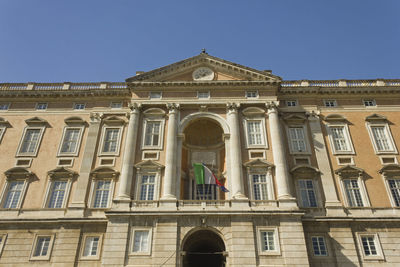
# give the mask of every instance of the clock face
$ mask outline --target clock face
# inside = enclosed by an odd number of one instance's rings
[[[193,80],[198,81],[206,81],[213,80],[214,78],[214,72],[210,68],[204,67],[200,67],[193,71],[192,78],[193,76]]]

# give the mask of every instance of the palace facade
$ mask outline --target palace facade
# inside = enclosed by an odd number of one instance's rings
[[[400,143],[400,80],[352,80],[286,81],[268,71],[260,71],[202,53],[196,56],[149,72],[139,72],[125,82],[75,83],[0,83],[0,266],[178,266],[183,267],[212,266],[400,266],[400,170],[398,151]],[[230,192],[224,192],[214,185],[196,183],[193,170],[193,163],[204,163]]]

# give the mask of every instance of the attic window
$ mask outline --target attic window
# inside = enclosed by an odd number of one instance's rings
[[[210,98],[210,92],[208,91],[204,92],[197,92],[197,95],[199,99],[206,99]]]
[[[161,99],[162,95],[162,93],[160,92],[150,92],[149,95],[150,99]]]
[[[293,107],[297,106],[297,100],[287,100],[286,102],[286,106],[289,107]]]
[[[246,91],[246,98],[257,98],[258,96],[258,91],[256,90],[252,91]]]

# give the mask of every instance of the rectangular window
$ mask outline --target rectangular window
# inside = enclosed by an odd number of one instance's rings
[[[378,255],[377,250],[375,243],[374,236],[361,236],[361,238],[364,254],[366,256],[374,256]]]
[[[0,256],[2,252],[7,238],[7,234],[0,234]]]
[[[97,180],[95,183],[94,193],[93,202],[93,208],[107,208],[108,206],[109,199],[111,190],[111,181],[109,180]]]
[[[113,109],[121,109],[122,107],[122,102],[111,102],[110,106],[112,110]]]
[[[133,245],[132,252],[135,253],[145,253],[150,251],[150,231],[148,230],[135,230],[133,236]]]
[[[246,91],[246,98],[257,98],[258,96],[258,91]]]
[[[314,256],[326,256],[328,255],[325,240],[326,239],[322,236],[312,236],[311,239],[313,248]]]
[[[82,128],[65,128],[63,138],[60,150],[60,154],[77,154],[78,150],[78,146],[80,142],[81,132]]]
[[[301,206],[304,207],[317,207],[317,202],[313,182],[310,178],[305,180],[298,180],[298,183],[301,200]]]
[[[395,206],[400,207],[400,179],[389,179],[388,182],[390,191],[392,195],[393,201],[395,205]]]
[[[75,103],[74,106],[74,110],[84,110],[85,108],[85,103]]]
[[[36,110],[46,110],[48,106],[48,103],[37,103],[36,106]]]
[[[85,258],[98,258],[100,253],[100,250],[101,236],[86,236],[85,239],[84,248],[82,253],[82,257]]]
[[[248,120],[247,123],[247,130],[248,144],[249,146],[258,145],[262,145],[264,144],[263,139],[263,133],[262,128],[261,130],[262,125],[261,121],[252,121]]]
[[[144,142],[144,146],[149,147],[155,147],[159,146],[160,142],[160,136],[161,126],[161,122],[159,121],[148,121],[146,122],[145,137]]]
[[[141,200],[152,200],[154,199],[155,185],[155,175],[153,174],[149,175],[142,175],[141,180],[140,199]]]
[[[8,110],[10,105],[9,103],[0,103],[0,110],[4,110],[2,111],[7,110]]]
[[[23,140],[22,138],[22,142],[20,145],[19,154],[24,155],[35,155],[38,147],[43,129],[37,128],[27,128],[24,133]]]
[[[347,129],[343,126],[329,126],[331,140],[332,140],[334,151],[336,153],[345,152],[347,153],[352,151],[347,133]]]
[[[118,151],[119,138],[120,132],[120,128],[106,128],[105,130],[103,142],[103,147],[102,152],[105,153],[117,153]]]
[[[351,207],[364,207],[363,202],[359,184],[358,179],[344,179],[343,182],[348,204]]]
[[[50,193],[47,207],[50,208],[63,208],[63,205],[66,193],[68,182],[66,181],[53,181],[51,184]]]
[[[252,174],[251,176],[253,185],[254,195],[254,199],[257,200],[267,200],[268,198],[268,188],[267,179],[265,174]]]
[[[150,99],[161,99],[162,95],[162,93],[160,92],[151,92],[149,93]]]
[[[297,106],[297,100],[287,100],[286,102],[286,106],[289,107],[293,107]]]
[[[20,200],[22,196],[24,185],[24,181],[12,181],[8,183],[8,184],[4,201],[3,202],[3,208],[10,209],[18,208],[19,206]]]
[[[0,143],[1,141],[5,131],[5,127],[0,127]]]
[[[200,99],[206,99],[210,98],[210,92],[197,92],[197,97]]]
[[[289,127],[289,131],[291,147],[292,152],[305,152],[307,151],[306,147],[305,136],[303,127]]]
[[[35,237],[35,241],[32,249],[31,260],[49,260],[51,252],[54,239],[54,235],[38,235]]]
[[[369,107],[376,106],[376,103],[374,99],[367,99],[363,100],[363,102],[365,107]]]
[[[330,99],[328,100],[324,100],[324,103],[325,107],[337,107],[337,103],[336,100]]]
[[[261,235],[261,246],[262,251],[274,251],[275,249],[275,243],[274,232],[273,230],[270,230],[266,231],[260,231]]]
[[[384,126],[371,126],[371,129],[376,147],[378,152],[393,151],[393,147],[390,139],[387,132],[387,128]]]

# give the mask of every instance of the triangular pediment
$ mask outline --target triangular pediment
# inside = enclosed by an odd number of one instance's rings
[[[281,77],[270,74],[270,71],[261,71],[215,57],[211,56],[204,52],[201,53],[201,54],[160,68],[139,74],[135,76],[126,79],[126,82],[135,82],[139,81],[148,82],[162,82],[185,81],[199,81],[193,78],[193,73],[200,68],[205,68],[210,70],[213,72],[211,80],[201,80],[198,82],[207,81],[260,81],[281,82]]]

